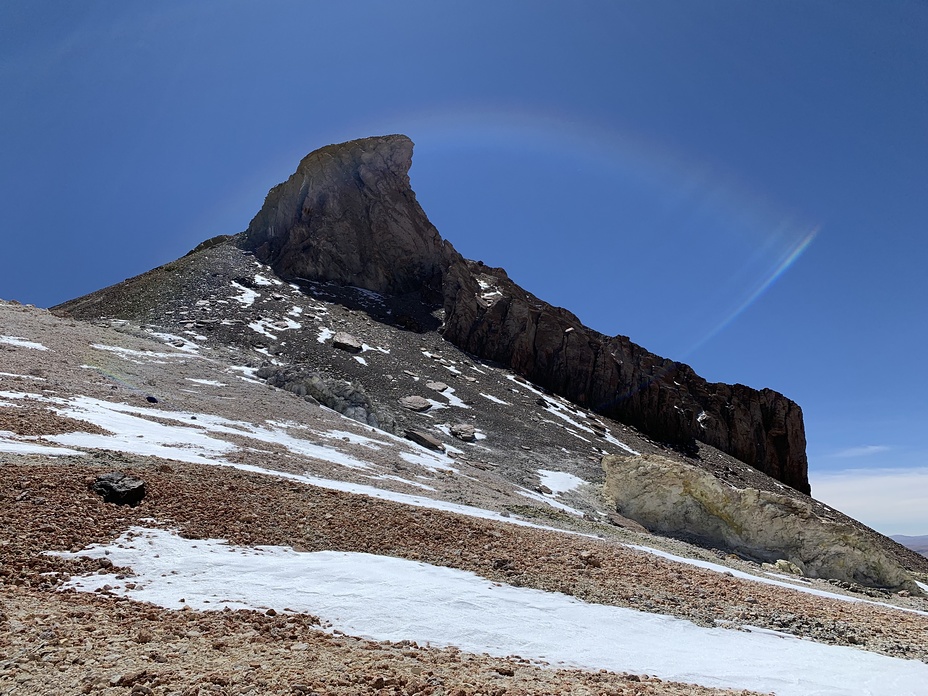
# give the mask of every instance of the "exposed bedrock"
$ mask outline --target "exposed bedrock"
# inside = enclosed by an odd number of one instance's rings
[[[656,456],[605,456],[602,461],[605,476],[605,492],[615,503],[618,512],[659,533],[684,533],[733,550],[759,561],[775,562],[784,559],[797,566],[807,576],[834,579],[868,586],[921,593],[912,577],[861,530],[845,522],[827,519],[815,513],[812,503],[802,498],[749,488],[736,488],[700,468]]]
[[[706,382],[685,365],[656,356],[622,336],[608,337],[586,327],[571,313],[543,302],[513,283],[504,271],[466,260],[440,236],[417,202],[409,181],[413,143],[403,135],[362,139],[323,148],[305,157],[293,176],[270,191],[264,205],[243,236],[242,243],[283,277],[331,281],[389,294],[418,293],[425,301],[444,307],[444,338],[477,356],[501,362],[537,384],[611,418],[633,425],[655,439],[695,454],[698,441],[710,444],[802,492],[809,492],[802,413],[798,405],[773,390]]]
[[[356,140],[319,149],[306,156],[289,180],[273,188],[245,233],[245,244],[282,276],[337,282],[387,294],[401,294],[430,288],[438,299],[444,266],[462,258],[440,236],[419,205],[408,181],[414,143],[402,134]]]

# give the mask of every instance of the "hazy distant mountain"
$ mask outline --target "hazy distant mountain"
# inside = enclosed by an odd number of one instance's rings
[[[928,535],[913,536],[899,535],[893,535],[891,538],[903,545],[923,555],[928,556]]]

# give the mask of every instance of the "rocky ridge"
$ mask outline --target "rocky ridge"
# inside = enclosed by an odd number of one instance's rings
[[[439,234],[415,199],[409,180],[413,144],[406,136],[392,135],[327,146],[306,156],[292,177],[272,190],[240,241],[244,248],[250,249],[282,278],[334,282],[392,295],[415,294],[423,303],[439,305],[443,308],[443,336],[466,352],[504,364],[531,381],[596,412],[635,427],[651,437],[694,454],[697,441],[709,444],[807,494],[809,490],[803,421],[800,406],[772,390],[706,382],[686,365],[655,356],[623,336],[607,337],[583,325],[572,313],[539,300],[511,281],[504,271],[465,260]]]

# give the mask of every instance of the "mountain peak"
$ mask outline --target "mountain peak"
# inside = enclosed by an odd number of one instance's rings
[[[544,302],[513,282],[503,270],[464,259],[436,230],[418,203],[409,181],[413,142],[404,135],[388,135],[326,146],[307,155],[290,178],[272,189],[246,231],[235,240],[208,240],[187,261],[184,275],[172,265],[169,281],[156,271],[58,307],[57,311],[88,317],[104,312],[163,323],[168,318],[165,294],[168,288],[179,313],[204,291],[203,273],[220,277],[222,267],[242,287],[249,282],[237,265],[235,244],[271,268],[280,280],[311,289],[324,282],[354,293],[357,289],[381,295],[374,318],[385,324],[422,333],[437,329],[443,339],[467,354],[511,369],[523,378],[586,409],[632,427],[690,457],[699,458],[701,441],[806,494],[809,490],[802,411],[797,404],[773,390],[708,382],[686,365],[655,355],[623,336],[608,337],[584,325],[571,312]],[[313,351],[292,339],[274,348],[274,354],[298,363]],[[244,325],[255,326],[250,316],[240,318]],[[211,254],[209,264],[196,258]]]
[[[293,176],[270,191],[264,204],[244,234],[244,245],[282,276],[334,282],[389,294],[402,294],[427,288],[440,289],[442,270],[452,261],[461,258],[444,242],[416,200],[407,175],[412,161],[413,142],[402,134],[360,139],[321,148],[304,157]]]

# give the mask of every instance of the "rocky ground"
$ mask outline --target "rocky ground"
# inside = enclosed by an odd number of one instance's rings
[[[174,611],[135,602],[108,592],[88,594],[60,590],[67,578],[87,572],[113,572],[104,562],[44,555],[114,540],[134,525],[161,526],[195,539],[222,538],[241,545],[280,544],[307,551],[336,550],[382,554],[471,571],[494,582],[560,592],[588,601],[680,617],[704,626],[756,626],[832,644],[854,646],[890,656],[928,661],[928,616],[899,609],[928,610],[926,599],[816,581],[798,583],[869,601],[852,603],[767,585],[668,560],[626,546],[640,544],[758,574],[763,570],[747,560],[636,531],[631,523],[602,514],[605,504],[585,451],[565,459],[569,471],[583,474],[592,482],[561,496],[525,488],[541,461],[534,440],[519,469],[494,442],[491,424],[503,421],[479,415],[487,439],[451,447],[445,467],[417,465],[399,456],[426,453],[252,378],[249,357],[231,349],[178,347],[139,326],[108,327],[58,319],[43,310],[3,303],[0,348],[0,429],[8,446],[62,446],[49,438],[78,433],[99,436],[98,446],[55,456],[0,450],[0,694],[375,694],[709,694],[716,690],[664,682],[652,676],[557,669],[514,657],[504,659],[406,643],[381,643],[326,631],[313,616],[286,613]],[[117,415],[224,439],[217,466],[142,453],[116,437]],[[495,513],[493,520],[313,485],[290,477],[307,474],[394,494],[423,494],[449,504],[477,506]],[[87,487],[97,474],[122,470],[146,480],[148,495],[137,508],[107,504]],[[479,390],[529,407],[539,397],[526,386],[478,364]],[[370,469],[353,469],[286,444],[299,435],[303,447],[314,444],[368,461]],[[80,411],[86,397],[124,411],[105,411],[110,421],[92,422],[94,411]],[[205,416],[230,419],[225,432],[209,431]],[[254,424],[290,423],[270,438]],[[627,429],[623,443],[658,448]],[[512,521],[543,524],[552,530],[512,525]],[[557,428],[557,438],[577,439],[567,429]],[[196,452],[174,449],[180,459]],[[376,451],[363,438],[378,439]]]

